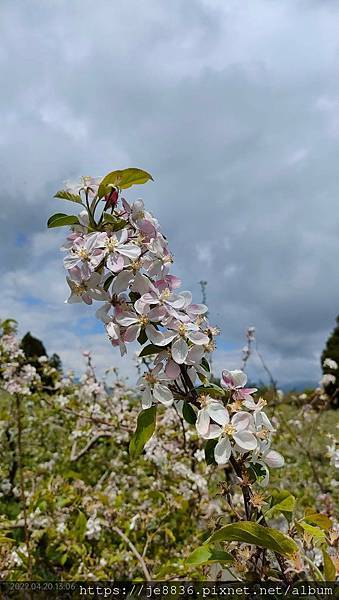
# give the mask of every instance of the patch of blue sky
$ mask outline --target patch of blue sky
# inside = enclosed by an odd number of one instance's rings
[[[16,235],[15,240],[15,245],[18,247],[22,247],[28,244],[29,240],[29,236],[26,234],[22,232],[18,232]]]
[[[220,338],[222,337],[218,336],[216,339],[217,349],[220,350],[228,351],[239,350],[239,342],[230,341],[226,341]]]
[[[22,300],[26,305],[31,306],[39,306],[45,304],[42,300],[32,295],[25,295],[22,299]]]
[[[100,320],[93,319],[92,315],[91,317],[87,318],[88,317],[82,317],[74,321],[71,326],[71,330],[75,332],[77,335],[84,336],[90,334],[102,334],[104,326]]]

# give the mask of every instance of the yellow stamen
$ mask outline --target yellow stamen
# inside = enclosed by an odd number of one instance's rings
[[[89,255],[88,251],[84,248],[80,248],[77,253],[78,255],[81,259],[86,261],[89,260]]]
[[[151,384],[151,385],[156,383],[157,381],[156,377],[151,373],[146,373],[144,376],[145,381],[146,381]]]
[[[226,424],[223,429],[226,434],[231,436],[232,435],[236,432],[236,427],[234,425],[230,424]]]

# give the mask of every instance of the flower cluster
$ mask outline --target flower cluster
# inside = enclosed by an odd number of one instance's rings
[[[264,469],[265,476],[262,484],[267,485],[269,474],[268,467],[281,467],[284,463],[283,457],[277,452],[271,449],[272,436],[275,430],[272,424],[263,409],[267,402],[260,397],[256,403],[251,395],[256,392],[256,388],[246,388],[247,378],[246,374],[240,370],[229,371],[223,370],[221,384],[228,391],[228,402],[226,406],[221,400],[212,398],[208,395],[199,397],[200,405],[196,426],[198,432],[204,439],[218,439],[213,452],[217,464],[227,464],[233,452],[247,457],[248,462],[257,463]]]
[[[262,408],[263,402],[255,403],[251,395],[257,390],[245,388],[246,376],[242,371],[224,371],[220,386],[210,383],[208,356],[215,348],[215,338],[219,330],[209,324],[207,305],[193,303],[191,291],[180,291],[181,281],[169,271],[173,260],[166,240],[157,221],[145,208],[142,199],[130,204],[120,196],[121,190],[112,184],[106,186],[104,193],[99,193],[108,176],[102,181],[92,178],[85,178],[76,186],[58,194],[66,199],[72,199],[86,207],[72,223],[72,230],[62,248],[66,253],[64,263],[71,292],[67,302],[103,303],[96,314],[104,323],[112,345],[119,347],[121,355],[125,355],[129,343],[137,341],[143,346],[139,356],[153,358],[145,373],[139,378],[138,386],[142,393],[142,408],[147,409],[160,403],[167,407],[174,404],[180,413],[184,403],[190,403],[197,430],[202,439],[218,439],[214,451],[217,464],[225,464],[233,454],[245,454],[250,461],[260,463],[267,472],[267,466],[281,466],[284,460],[270,449],[273,428]],[[214,395],[209,395],[209,385],[213,386]]]
[[[32,386],[40,383],[40,377],[33,365],[29,364],[25,364],[26,360],[24,353],[20,346],[20,342],[14,332],[1,335],[0,342],[0,361],[1,365],[0,378],[0,386],[6,391],[11,394],[15,394],[30,395],[32,390]]]

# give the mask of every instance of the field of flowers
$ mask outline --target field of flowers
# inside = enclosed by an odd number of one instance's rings
[[[193,303],[191,292],[179,291],[181,281],[169,272],[173,260],[157,220],[146,211],[141,201],[131,205],[120,196],[123,189],[148,181],[152,176],[135,168],[111,173],[99,182],[90,178],[57,193],[57,197],[82,206],[79,216],[57,213],[50,218],[49,227],[69,226],[71,230],[62,249],[70,292],[69,302],[101,303],[96,314],[104,322],[109,340],[124,355],[130,342],[137,341],[141,347],[138,361],[139,381],[133,390],[114,371],[105,382],[97,379],[90,354],[84,354],[84,372],[80,380],[62,371],[56,356],[48,357],[37,344],[30,350],[16,335],[16,324],[9,319],[1,323],[0,339],[1,381],[0,426],[1,443],[0,484],[0,570],[3,580],[87,580],[214,580],[275,580],[287,583],[301,579],[333,581],[337,570],[338,525],[336,521],[338,452],[335,445],[337,413],[323,381],[319,389],[285,395],[273,385],[261,390],[248,386],[245,371],[255,331],[249,329],[242,370],[224,370],[220,380],[212,376],[209,357],[214,350],[218,329],[209,323],[207,305]],[[327,365],[335,373],[336,363],[327,358]]]

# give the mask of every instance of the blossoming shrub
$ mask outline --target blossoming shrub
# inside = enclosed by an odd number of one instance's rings
[[[4,470],[8,473],[4,494],[11,497],[4,502],[2,563],[4,576],[15,577],[97,578],[142,577],[146,579],[179,577],[272,578],[289,582],[301,577],[333,579],[335,574],[334,551],[337,535],[328,500],[326,513],[298,502],[298,490],[287,490],[273,471],[284,467],[284,456],[272,446],[280,415],[270,417],[265,398],[255,396],[257,389],[248,387],[244,371],[224,369],[219,383],[211,377],[209,359],[219,330],[208,322],[207,305],[194,303],[190,291],[181,291],[181,281],[170,272],[172,257],[158,221],[145,209],[142,200],[130,204],[121,196],[123,189],[149,181],[151,176],[138,168],[112,172],[100,180],[84,177],[80,184],[56,193],[56,197],[79,205],[79,215],[54,214],[48,221],[48,227],[67,226],[71,228],[62,248],[70,293],[68,303],[98,303],[97,317],[103,321],[110,343],[124,355],[131,342],[140,344],[139,357],[144,368],[134,393],[117,381],[110,392],[96,379],[90,357],[84,380],[77,385],[70,377],[62,379],[55,368],[54,394],[36,376],[14,340],[5,339],[3,386],[8,395],[4,401]],[[321,481],[308,445],[306,454],[318,487]],[[276,487],[268,489],[272,475]]]
[[[86,355],[87,368],[78,383],[70,372],[63,376],[56,370],[53,390],[32,383],[28,393],[26,387],[21,390],[22,414],[22,454],[29,541],[29,554],[25,540],[25,521],[20,486],[17,446],[17,431],[13,407],[14,397],[6,392],[1,398],[1,474],[0,496],[1,576],[6,579],[28,579],[28,553],[32,560],[32,578],[82,579],[151,577],[161,579],[173,578],[256,577],[264,566],[258,563],[255,546],[231,541],[217,555],[219,562],[204,563],[206,556],[199,550],[189,558],[190,550],[225,525],[237,524],[246,518],[242,495],[243,481],[233,476],[230,466],[207,465],[201,439],[189,423],[183,423],[174,406],[159,410],[156,434],[146,443],[142,456],[130,458],[128,448],[138,415],[140,398],[117,377],[110,387],[97,380],[90,355]],[[336,538],[334,523],[334,499],[330,492],[334,485],[333,453],[317,466],[318,476],[327,491],[324,495],[312,476],[307,455],[302,458],[290,427],[299,431],[306,443],[316,420],[317,446],[322,451],[321,442],[333,424],[333,415],[304,409],[292,412],[290,397],[286,406],[284,402],[276,408],[272,421],[279,432],[277,442],[289,459],[282,479],[273,473],[272,488],[264,490],[254,487],[250,506],[262,509],[269,524],[297,539],[300,552],[285,568],[315,577],[313,569],[323,570],[323,548],[333,563]],[[42,381],[52,374],[47,361],[43,361]],[[8,338],[6,334],[0,337],[0,351],[8,350]],[[12,331],[11,348],[20,348],[20,343]],[[8,384],[0,376],[1,389]],[[12,354],[13,363],[17,362],[17,351]]]

